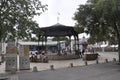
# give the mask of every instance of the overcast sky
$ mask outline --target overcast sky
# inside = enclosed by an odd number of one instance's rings
[[[74,26],[75,22],[72,18],[74,15],[74,14],[78,7],[78,5],[83,4],[85,4],[87,0],[41,0],[42,2],[42,4],[47,4],[48,6],[48,10],[43,13],[39,16],[35,17],[35,21],[36,19],[37,21],[38,22],[40,27],[44,27],[56,24],[57,22],[57,16],[59,16],[59,23],[64,24],[62,25]],[[60,15],[57,14],[60,13]]]

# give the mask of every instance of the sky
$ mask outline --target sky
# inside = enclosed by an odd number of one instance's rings
[[[41,0],[42,4],[47,4],[48,6],[48,10],[44,12],[39,16],[36,16],[35,19],[39,25],[40,27],[44,27],[56,24],[57,22],[57,17],[59,17],[59,23],[64,25],[73,26],[74,26],[75,22],[72,18],[73,16],[74,18],[74,13],[76,12],[78,7],[79,7],[80,4],[85,4],[87,0]]]
[[[87,0],[41,0],[42,4],[47,4],[48,6],[48,10],[44,12],[39,16],[36,16],[35,19],[39,25],[41,27],[45,27],[53,25],[57,23],[58,22],[61,24],[69,26],[74,26],[75,24],[75,22],[72,18],[74,17],[74,13],[76,12],[78,7],[79,7],[80,4],[85,4]],[[81,38],[83,36],[87,36],[84,34],[80,34]],[[59,16],[59,21],[57,21],[57,20]]]

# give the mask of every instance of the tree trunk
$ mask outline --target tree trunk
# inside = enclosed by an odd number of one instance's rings
[[[114,23],[114,27],[113,25],[115,31],[117,35],[118,41],[118,61],[120,64],[120,35],[118,27],[116,22],[112,22]],[[114,18],[113,20],[115,21]]]
[[[118,42],[118,60],[120,63],[120,37],[119,35]]]

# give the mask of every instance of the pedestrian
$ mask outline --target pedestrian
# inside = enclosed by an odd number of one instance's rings
[[[85,49],[83,47],[81,54],[82,52],[82,57],[84,55],[85,51]]]
[[[84,57],[83,56],[82,54],[83,46],[83,45],[81,45],[79,46],[79,50],[80,58]]]

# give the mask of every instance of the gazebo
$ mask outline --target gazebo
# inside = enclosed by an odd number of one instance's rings
[[[40,28],[40,29],[43,33],[44,34],[40,34],[39,39],[39,41],[41,37],[45,39],[44,42],[45,40],[45,50],[46,52],[46,48],[47,38],[50,37],[56,37],[59,44],[59,37],[68,36],[71,43],[71,36],[74,36],[74,40],[76,45],[79,40],[78,35],[79,33],[74,30],[74,27],[70,26],[68,26],[57,23],[57,24],[51,26]],[[60,55],[60,47],[59,49],[60,45],[58,45],[58,55]],[[70,46],[70,53],[71,51],[71,44]],[[79,43],[78,45],[78,50],[79,48]],[[76,46],[75,49],[76,51]]]

